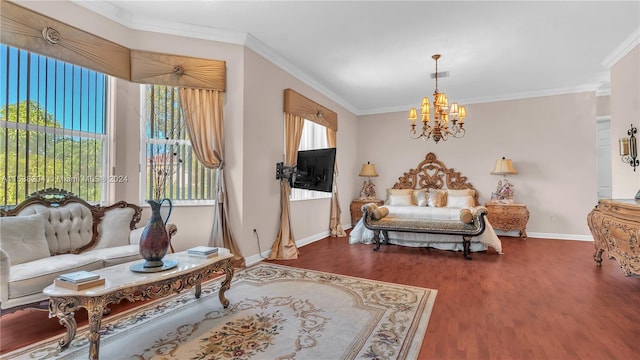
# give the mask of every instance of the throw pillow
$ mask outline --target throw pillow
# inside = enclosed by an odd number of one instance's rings
[[[373,218],[377,220],[379,220],[383,218],[389,214],[389,209],[385,207],[378,207],[373,213]]]
[[[428,206],[428,193],[425,191],[421,191],[418,195],[417,202],[417,206],[421,207],[425,207]]]
[[[130,229],[130,224],[136,211],[131,208],[115,208],[106,212],[101,222],[98,227],[98,231],[99,235],[97,243],[94,249],[109,248],[118,246],[129,245]]]
[[[470,209],[464,208],[460,210],[459,217],[461,222],[469,224],[473,222],[473,215]]]
[[[418,205],[418,201],[421,194],[426,194],[426,190],[422,189],[415,189],[417,190],[412,190],[412,204],[414,205]]]
[[[27,216],[9,216],[0,218],[0,247],[9,254],[10,261],[10,265],[15,265],[48,257],[50,257],[49,247],[45,235],[45,218],[46,214],[36,214]]]
[[[433,190],[435,191],[430,191],[428,194],[428,206],[435,207],[442,207],[446,206],[447,200],[447,194],[446,190]]]

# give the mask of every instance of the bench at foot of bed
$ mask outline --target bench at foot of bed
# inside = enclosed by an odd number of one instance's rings
[[[477,236],[483,233],[485,229],[485,216],[487,212],[486,208],[482,207],[476,207],[472,213],[472,220],[468,223],[462,221],[446,220],[432,220],[410,219],[391,217],[387,217],[388,212],[380,211],[376,211],[379,207],[375,204],[371,203],[363,206],[363,225],[374,232],[374,236],[375,246],[374,251],[379,251],[381,243],[388,244],[388,231],[453,235],[459,235],[461,240],[453,242],[463,244],[463,255],[466,259],[471,260],[470,249],[471,237]],[[380,235],[382,231],[383,240],[381,242]],[[445,243],[452,243],[450,239]]]

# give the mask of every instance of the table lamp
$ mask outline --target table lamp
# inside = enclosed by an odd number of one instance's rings
[[[507,159],[503,156],[502,159],[497,159],[494,168],[491,174],[496,175],[503,175],[504,179],[499,181],[496,190],[496,192],[492,194],[491,202],[506,203],[513,203],[513,194],[514,196],[513,184],[510,183],[506,177],[507,174],[517,174],[517,172],[514,168],[511,159]]]
[[[375,170],[374,165],[369,162],[365,163],[367,164],[363,164],[361,171],[358,176],[365,177],[369,179],[364,181],[361,191],[361,199],[376,199],[375,186],[371,181],[370,177],[377,177],[378,175]]]

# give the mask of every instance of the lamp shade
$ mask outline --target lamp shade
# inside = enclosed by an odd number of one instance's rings
[[[364,177],[377,177],[378,175],[375,170],[374,165],[369,162],[365,163],[367,164],[363,164],[361,171],[359,175],[359,176]]]
[[[514,168],[511,159],[507,159],[504,157],[501,159],[496,160],[495,166],[491,174],[497,175],[516,174],[517,174],[517,172]]]

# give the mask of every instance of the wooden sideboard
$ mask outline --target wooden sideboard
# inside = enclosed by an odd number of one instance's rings
[[[588,225],[594,239],[595,252],[593,256],[597,266],[601,266],[603,252],[605,251],[610,259],[616,259],[626,276],[640,275],[640,202],[633,200],[618,200],[604,199],[599,201],[593,210],[587,216]]]

